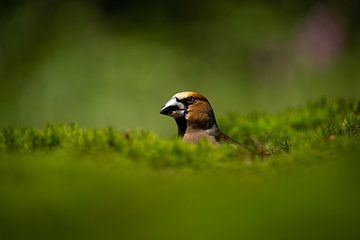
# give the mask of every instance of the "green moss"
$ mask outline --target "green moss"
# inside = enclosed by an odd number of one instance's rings
[[[73,124],[47,125],[43,128],[8,128],[0,131],[0,239],[233,239],[246,238],[327,239],[352,238],[358,235],[357,230],[360,194],[358,189],[360,165],[358,159],[360,155],[360,120],[357,103],[341,99],[333,101],[323,99],[303,107],[274,114],[257,113],[244,116],[233,113],[220,119],[221,128],[243,144],[244,148],[238,149],[230,145],[214,145],[204,142],[195,145],[183,143],[180,139],[164,139],[151,132],[136,130],[119,132],[111,128],[85,129]]]

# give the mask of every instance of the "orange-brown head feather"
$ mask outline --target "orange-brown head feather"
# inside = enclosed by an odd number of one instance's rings
[[[212,109],[210,105],[207,101],[197,100],[195,100],[193,104],[189,105],[187,110],[186,119],[188,122],[188,126],[190,126],[197,129],[207,129],[211,127],[215,124],[216,125],[215,115],[214,114]]]
[[[201,139],[204,138],[212,142],[219,142],[223,139],[225,135],[221,133],[218,127],[216,122],[215,115],[209,102],[204,96],[196,92],[190,91],[185,91],[176,94],[167,102],[161,110],[160,113],[175,118],[178,128],[178,135],[182,137],[185,141],[190,142],[197,142]]]
[[[196,92],[192,91],[183,91],[185,92],[181,92],[174,95],[177,99],[181,100],[191,97],[195,98],[197,100],[208,102],[208,100],[202,95]]]

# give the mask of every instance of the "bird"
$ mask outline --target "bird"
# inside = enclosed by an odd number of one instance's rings
[[[239,142],[221,132],[217,124],[214,112],[207,98],[195,91],[184,91],[175,94],[170,98],[160,110],[160,114],[169,116],[175,119],[178,129],[178,137],[182,138],[184,142],[193,143],[197,143],[203,139],[204,139],[212,143],[222,143],[226,142],[237,146],[241,146]]]

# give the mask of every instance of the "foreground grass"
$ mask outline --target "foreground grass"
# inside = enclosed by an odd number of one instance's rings
[[[221,128],[244,145],[241,150],[229,145],[212,146],[204,142],[197,145],[185,144],[178,140],[162,139],[150,132],[135,131],[119,132],[112,129],[83,129],[73,125],[49,125],[42,129],[2,129],[0,136],[0,239],[213,239],[266,238],[283,239],[356,238],[360,235],[357,228],[360,216],[359,200],[360,138],[360,104],[351,101],[341,100],[332,101],[322,100],[298,109],[292,109],[276,114],[254,114],[246,116],[231,114],[220,120]]]

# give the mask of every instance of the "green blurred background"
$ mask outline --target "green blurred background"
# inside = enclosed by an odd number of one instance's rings
[[[360,5],[358,0],[340,1],[281,0],[269,1],[262,0],[248,1],[223,0],[193,1],[189,0],[133,1],[96,0],[86,1],[36,1],[17,0],[13,1],[1,1],[0,18],[0,127],[17,126],[39,126],[54,122],[75,122],[84,127],[112,126],[117,129],[140,128],[154,131],[163,136],[172,136],[176,133],[173,122],[159,114],[159,110],[165,101],[176,92],[184,90],[197,90],[209,98],[218,117],[230,112],[276,111],[289,106],[302,105],[307,101],[325,96],[330,98],[339,97],[358,98],[360,94],[360,50],[359,41]]]
[[[262,111],[273,112],[292,106],[300,106],[323,97],[330,98],[360,99],[360,0],[335,1],[305,0],[202,1],[198,0],[124,1],[106,0],[50,1],[3,0],[0,4],[0,130],[0,164],[0,239],[268,239],[359,239],[359,159],[360,152],[358,102],[335,101],[332,105],[325,100],[296,111],[290,111],[277,115],[252,115],[243,118],[244,113]],[[209,98],[225,132],[237,136],[247,146],[277,146],[282,146],[282,138],[290,139],[290,149],[266,158],[257,157],[250,162],[230,146],[187,145],[164,138],[176,135],[174,122],[158,113],[162,105],[176,92],[189,89],[199,91]],[[157,133],[162,138],[116,134],[122,144],[112,145],[109,137],[114,131],[108,128],[98,131],[79,129],[74,125],[63,127],[50,126],[42,130],[27,129],[22,131],[6,127],[37,127],[56,122],[75,122],[81,127],[113,127],[117,130],[139,128]],[[239,112],[225,118],[227,112]],[[72,135],[69,129],[77,129]]]

